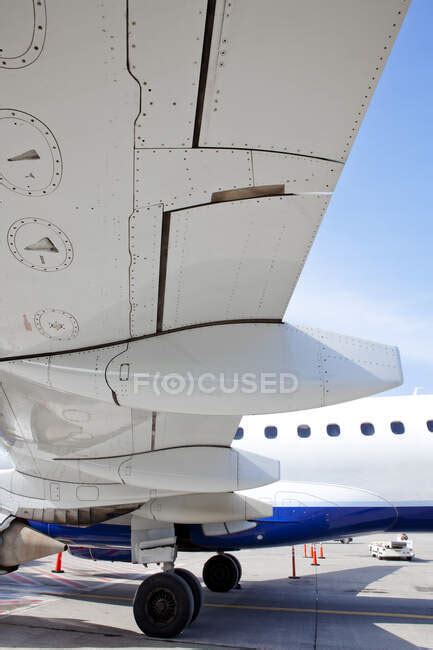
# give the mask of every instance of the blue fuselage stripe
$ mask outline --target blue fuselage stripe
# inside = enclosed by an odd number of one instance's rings
[[[380,531],[433,532],[433,506],[406,506],[400,507],[358,506],[334,507],[274,507],[272,518],[257,520],[255,528],[228,535],[205,535],[201,525],[184,525],[179,529],[181,545],[188,549],[224,550],[284,545],[336,538]],[[76,548],[76,553],[88,558],[91,547],[93,559],[130,561],[131,534],[129,525],[99,524],[87,527],[79,527],[30,522],[34,528],[51,536],[65,541],[72,547],[85,547],[81,551]]]

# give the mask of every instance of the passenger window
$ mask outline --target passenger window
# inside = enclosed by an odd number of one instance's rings
[[[427,428],[430,432],[433,432],[433,420],[429,420],[426,422]]]
[[[403,423],[399,421],[394,421],[390,423],[391,429],[394,434],[402,434],[405,432],[405,428]]]
[[[327,425],[327,434],[332,437],[335,437],[340,435],[340,426],[337,424],[333,423]]]
[[[375,433],[375,429],[373,424],[368,422],[363,422],[360,426],[362,434],[366,436],[369,436],[374,434]]]
[[[310,437],[311,433],[311,428],[307,425],[299,425],[297,428],[297,433],[300,438],[306,438]]]
[[[269,439],[273,439],[277,437],[278,431],[277,432],[277,427],[273,426],[266,426],[264,430],[265,437]]]
[[[234,440],[241,440],[244,436],[244,429],[241,427],[239,427],[236,432],[234,438]]]

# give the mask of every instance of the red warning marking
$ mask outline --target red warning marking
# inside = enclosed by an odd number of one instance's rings
[[[21,598],[19,599],[3,600],[0,606],[0,616],[10,614],[12,610],[18,607],[27,607],[33,605],[39,604],[42,602],[41,599],[29,598]]]
[[[28,576],[21,573],[16,572],[11,574],[7,577],[8,580],[25,584],[37,585],[38,584],[37,580],[35,580]]]
[[[32,331],[32,326],[29,320],[28,319],[26,314],[23,314],[23,320],[24,326],[27,331]]]
[[[59,574],[47,573],[43,572],[40,576],[50,580],[60,581],[63,585],[67,585],[72,586],[78,589],[82,589],[84,584],[87,583],[75,581],[68,578],[63,574]]]

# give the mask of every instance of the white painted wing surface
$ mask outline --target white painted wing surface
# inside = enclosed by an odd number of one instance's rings
[[[304,0],[240,0],[208,2],[201,0],[126,0],[109,2],[49,0],[34,4],[18,0],[4,3],[0,24],[3,50],[0,57],[0,235],[3,247],[0,263],[2,281],[0,347],[3,358],[72,350],[118,342],[208,322],[278,320],[282,318],[329,200],[323,193],[332,192],[406,10],[406,0]]]

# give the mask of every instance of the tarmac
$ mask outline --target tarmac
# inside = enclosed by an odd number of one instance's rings
[[[317,567],[311,566],[311,558],[303,558],[303,546],[295,546],[298,580],[291,580],[291,547],[236,552],[243,568],[241,587],[226,594],[216,594],[204,589],[205,602],[198,619],[177,639],[169,642],[153,641],[143,636],[134,622],[131,605],[135,590],[143,578],[154,570],[127,564],[79,560],[65,553],[62,574],[51,573],[55,558],[30,563],[14,573],[0,577],[0,648],[221,648],[244,648],[310,650],[408,650],[433,647],[433,535],[412,535],[416,557],[412,562],[378,560],[368,556],[368,544],[370,540],[392,538],[384,534],[376,536],[360,537],[345,545],[335,542],[324,543],[325,557]],[[208,553],[180,554],[177,565],[186,567],[200,577],[204,561],[209,557]]]

